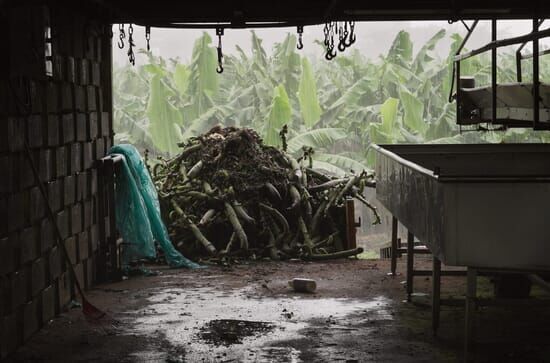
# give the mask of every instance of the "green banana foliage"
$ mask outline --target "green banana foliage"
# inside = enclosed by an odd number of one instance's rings
[[[253,128],[261,134],[267,144],[280,145],[279,132],[283,125],[289,125],[288,151],[298,158],[306,147],[314,147],[313,165],[340,175],[372,166],[374,161],[370,146],[375,143],[545,142],[550,139],[549,133],[515,129],[506,132],[460,133],[455,124],[456,104],[447,102],[453,78],[451,60],[463,37],[451,33],[448,56],[441,60],[433,50],[448,36],[442,28],[416,50],[407,31],[399,31],[388,52],[375,61],[365,58],[356,48],[346,51],[330,62],[324,61],[321,47],[317,58],[310,58],[296,51],[296,37],[289,33],[271,50],[266,50],[256,32],[251,32],[251,55],[237,46],[235,54],[224,55],[224,74],[216,74],[217,58],[210,34],[204,33],[195,41],[191,61],[186,63],[147,54],[148,62],[144,65],[115,67],[113,80],[114,98],[114,125],[117,141],[131,142],[141,149],[147,149],[156,154],[170,155],[178,151],[177,143],[206,131],[217,124]],[[461,62],[462,75],[474,76],[478,85],[488,84],[490,80],[490,58],[487,53]],[[509,82],[515,80],[515,60],[513,52],[504,53],[499,57],[498,82]],[[550,79],[550,57],[540,57],[541,79]],[[525,79],[531,76],[531,62],[525,60],[523,67]]]

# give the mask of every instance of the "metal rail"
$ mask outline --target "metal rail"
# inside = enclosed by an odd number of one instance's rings
[[[539,27],[544,20],[533,19],[532,24],[532,32],[521,36],[501,40],[497,40],[497,18],[491,20],[491,42],[482,47],[463,54],[459,54],[465,43],[473,31],[475,27],[469,28],[467,36],[453,60],[453,66],[456,71],[456,78],[452,85],[456,82],[457,88],[455,97],[457,104],[457,124],[461,125],[461,108],[460,101],[461,97],[460,76],[460,62],[472,57],[486,52],[491,50],[491,68],[492,106],[492,123],[506,123],[497,121],[497,49],[503,47],[518,44],[522,44],[516,52],[517,70],[517,76],[519,81],[521,81],[521,60],[523,57],[521,51],[527,42],[533,41],[533,53],[524,58],[533,58],[533,130],[550,130],[550,123],[540,123],[540,101],[539,58],[541,55],[550,54],[550,50],[539,53],[539,39],[547,37],[550,37],[550,28],[540,31]],[[506,126],[515,126],[515,123],[507,123]],[[452,102],[452,94],[448,99]]]

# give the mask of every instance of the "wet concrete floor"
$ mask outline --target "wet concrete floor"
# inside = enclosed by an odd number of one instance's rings
[[[119,322],[116,327],[106,324],[90,324],[76,308],[53,320],[12,357],[11,361],[135,362],[453,362],[462,360],[463,307],[443,307],[441,328],[437,337],[432,334],[428,295],[418,294],[414,303],[404,303],[405,294],[402,275],[390,278],[388,261],[344,260],[321,263],[293,262],[264,262],[223,268],[214,266],[198,271],[174,270],[158,267],[159,275],[151,277],[135,277],[122,282],[99,286],[90,292],[89,299]],[[527,312],[519,320],[516,314],[501,309],[497,312],[486,310],[480,311],[478,321],[479,345],[476,352],[477,361],[540,361],[550,361],[550,314]],[[313,294],[293,293],[286,282],[293,277],[314,278],[317,282],[317,291]],[[460,296],[464,292],[463,277],[444,280],[443,291],[445,295]],[[419,278],[415,280],[415,291],[429,292],[429,279]]]

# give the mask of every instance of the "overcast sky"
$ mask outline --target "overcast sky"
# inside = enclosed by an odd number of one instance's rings
[[[412,22],[360,22],[356,24],[357,42],[352,46],[358,49],[366,56],[370,58],[376,58],[387,51],[397,33],[401,30],[408,31],[415,46],[415,52],[432,36],[441,28],[446,29],[447,35],[445,39],[440,42],[437,50],[439,55],[443,57],[447,55],[450,42],[449,36],[454,33],[459,33],[464,36],[466,31],[460,22],[450,25],[446,22],[422,21]],[[204,30],[184,29],[164,29],[152,28],[151,33],[151,48],[154,54],[169,58],[179,58],[184,62],[189,62],[194,41],[199,37]],[[246,52],[251,52],[250,29],[226,29],[222,42],[224,53],[235,53],[235,45],[239,45]],[[323,41],[323,26],[310,26],[304,28],[304,49],[301,51],[308,55],[322,56],[323,52],[319,45],[314,44],[315,40]],[[499,38],[521,35],[530,31],[531,27],[531,20],[524,21],[500,21],[498,27]],[[295,32],[296,28],[278,28],[274,29],[256,29],[257,35],[264,40],[263,44],[266,50],[271,50],[274,43],[282,41],[288,32]],[[479,24],[467,46],[471,50],[490,41],[490,21],[484,21]],[[114,25],[113,52],[114,63],[120,64],[127,61],[126,49],[120,50],[116,45],[118,38],[118,27]],[[134,39],[137,48],[145,48],[144,28],[134,26]],[[214,30],[206,30],[213,37],[213,45],[217,44]],[[138,56],[136,64],[143,63],[144,59]],[[540,42],[542,46],[550,44],[547,39]]]

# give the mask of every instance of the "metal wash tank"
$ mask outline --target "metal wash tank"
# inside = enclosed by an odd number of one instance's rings
[[[540,144],[482,144],[462,145],[376,145],[377,199],[416,236],[446,265],[527,270],[550,270],[550,145]]]

